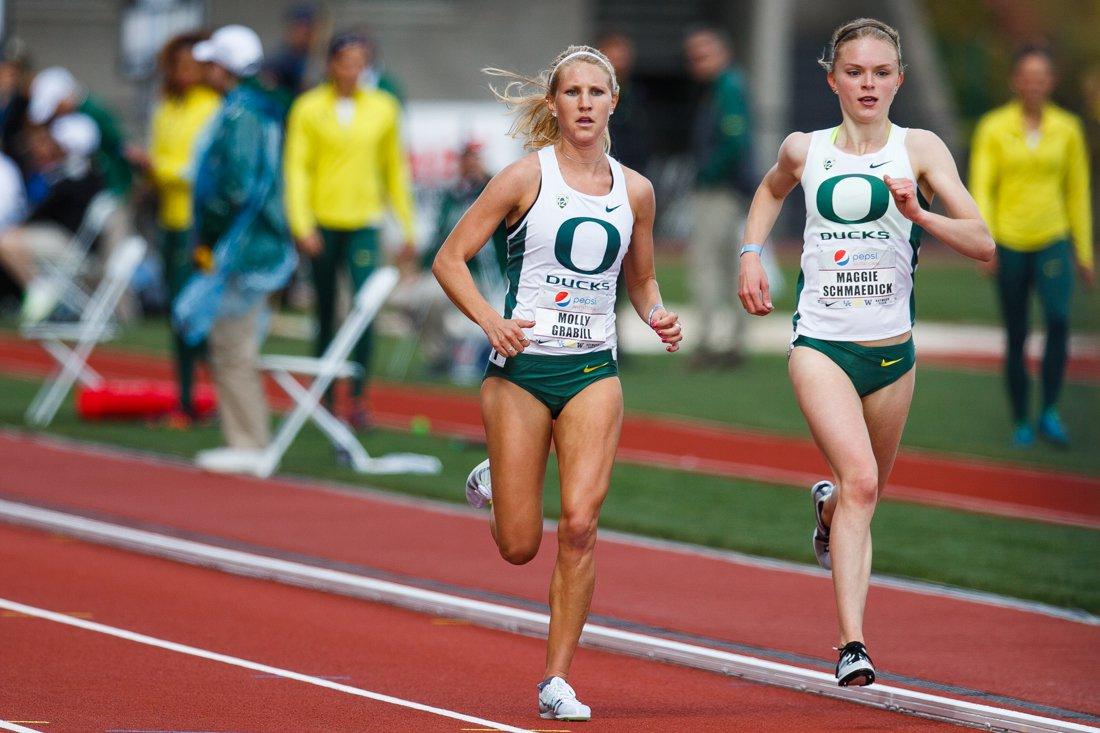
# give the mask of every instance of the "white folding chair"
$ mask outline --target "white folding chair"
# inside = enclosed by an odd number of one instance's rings
[[[145,241],[139,236],[134,235],[121,242],[107,260],[103,277],[84,308],[79,321],[68,323],[47,322],[23,327],[20,331],[25,339],[37,341],[58,363],[57,370],[45,381],[26,412],[26,418],[32,425],[45,426],[51,422],[66,396],[76,381],[93,388],[103,385],[102,377],[87,365],[87,361],[96,344],[113,338],[117,330],[113,322],[113,315],[147,249]]]
[[[57,302],[64,305],[75,313],[81,313],[86,309],[91,296],[80,284],[80,277],[86,268],[93,243],[103,232],[108,222],[120,209],[119,199],[109,191],[102,191],[90,201],[77,231],[71,239],[70,255],[57,262],[43,261],[40,276],[50,281],[57,296]]]
[[[323,355],[319,358],[267,355],[261,356],[260,365],[295,402],[295,407],[283,420],[270,444],[263,450],[216,449],[202,452],[196,457],[197,465],[208,470],[251,474],[266,478],[274,472],[307,420],[312,420],[337,448],[342,450],[350,457],[351,467],[359,473],[372,474],[417,473],[439,473],[443,466],[435,456],[406,453],[371,457],[347,425],[333,415],[321,403],[322,397],[336,378],[357,376],[362,372],[359,365],[348,361],[348,356],[395,287],[399,278],[396,267],[383,267],[372,274],[356,293],[353,308]],[[294,375],[306,375],[314,377],[307,389]]]

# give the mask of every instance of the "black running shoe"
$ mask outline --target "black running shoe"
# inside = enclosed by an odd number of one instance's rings
[[[836,678],[839,686],[843,687],[852,686],[866,686],[872,684],[875,680],[875,670],[872,662],[863,643],[856,641],[851,641],[839,650],[839,657],[836,667]]]

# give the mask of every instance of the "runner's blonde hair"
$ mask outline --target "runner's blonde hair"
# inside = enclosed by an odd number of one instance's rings
[[[900,35],[895,28],[879,20],[865,17],[853,20],[836,28],[825,51],[818,61],[819,65],[828,72],[833,72],[836,58],[840,48],[844,43],[862,38],[872,38],[884,41],[894,46],[897,54],[899,72],[904,71],[900,41]]]
[[[558,121],[551,113],[546,102],[556,94],[558,81],[561,71],[577,63],[588,63],[599,67],[608,74],[613,95],[619,94],[619,86],[614,69],[607,57],[597,49],[584,45],[571,45],[559,54],[548,67],[533,77],[493,67],[481,69],[484,73],[509,80],[501,90],[489,85],[493,95],[515,113],[515,119],[509,131],[510,136],[523,139],[525,149],[535,150],[557,143],[562,136]],[[603,136],[604,152],[610,151],[610,132],[605,129]]]

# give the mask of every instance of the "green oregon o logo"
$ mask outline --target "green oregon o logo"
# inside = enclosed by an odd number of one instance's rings
[[[822,182],[817,192],[816,202],[819,213],[825,218],[831,221],[842,224],[862,224],[880,219],[888,211],[890,196],[889,191],[883,180],[877,177],[865,174],[845,174],[832,177]],[[833,205],[835,188],[843,180],[849,178],[857,178],[866,180],[870,186],[870,202],[867,214],[861,218],[850,220],[842,218],[836,213]]]
[[[576,217],[567,220],[560,226],[556,236],[555,253],[557,260],[564,266],[572,271],[588,275],[593,275],[601,273],[609,269],[615,261],[621,247],[621,238],[618,230],[608,222],[603,220],[589,217]],[[591,270],[582,269],[575,264],[572,258],[572,251],[576,229],[582,224],[587,222],[591,222],[599,225],[605,230],[607,236],[606,248],[602,260],[596,268]]]

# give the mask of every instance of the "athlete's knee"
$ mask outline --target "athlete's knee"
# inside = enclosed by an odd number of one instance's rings
[[[558,533],[559,547],[569,551],[584,553],[590,551],[594,548],[596,535],[598,515],[594,512],[580,510],[582,511],[566,511],[558,522]]]
[[[873,507],[877,501],[880,490],[878,472],[873,467],[850,472],[840,477],[841,489],[837,500],[852,506]]]
[[[523,565],[529,562],[537,555],[540,544],[540,538],[530,538],[512,539],[502,538],[498,539],[498,549],[501,557],[511,564],[516,565]]]

